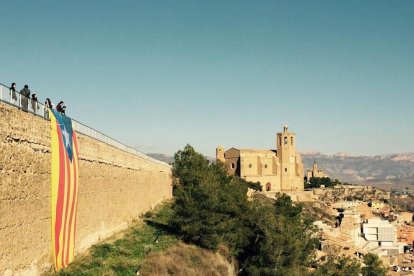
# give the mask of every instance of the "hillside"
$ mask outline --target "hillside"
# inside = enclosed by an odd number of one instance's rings
[[[316,160],[320,169],[335,179],[336,178],[342,181],[354,183],[371,184],[414,184],[414,153],[393,154],[376,156],[350,156],[346,154],[326,155],[318,153],[302,153],[302,158],[305,168],[310,168],[315,160]]]
[[[127,230],[122,231],[94,246],[86,252],[77,256],[74,262],[57,273],[50,271],[43,275],[49,276],[107,275],[221,275],[236,275],[234,260],[224,248],[218,251],[214,252],[184,243],[176,236],[168,230],[167,221],[171,214],[171,203],[165,203],[157,206],[155,210],[146,213],[143,220],[136,220]]]
[[[328,174],[334,179],[336,178],[344,182],[363,184],[414,184],[414,153],[391,154],[376,156],[353,156],[343,153],[332,155],[326,155],[319,153],[302,153],[302,158],[305,169],[310,169],[315,159],[320,169]],[[173,162],[174,157],[162,154],[152,153],[148,155],[156,159],[169,163]],[[215,158],[207,158],[212,162]]]

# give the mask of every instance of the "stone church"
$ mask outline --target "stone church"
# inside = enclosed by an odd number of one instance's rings
[[[309,182],[312,177],[318,178],[322,178],[329,177],[329,175],[318,169],[318,164],[317,166],[316,160],[315,160],[312,167],[312,170],[308,170],[306,173],[306,181]]]
[[[236,175],[248,181],[256,182],[260,182],[264,191],[268,193],[287,192],[299,192],[304,190],[304,169],[300,154],[296,152],[296,134],[288,131],[288,127],[284,125],[283,132],[277,133],[276,138],[276,150],[264,149],[241,149],[231,148],[225,151],[222,146],[218,146],[216,150],[216,160],[224,163],[229,175]]]

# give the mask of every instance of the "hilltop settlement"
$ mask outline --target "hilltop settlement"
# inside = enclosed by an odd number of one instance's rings
[[[224,164],[226,170],[229,175],[236,175],[247,181],[259,183],[262,189],[261,193],[271,198],[275,198],[280,193],[284,193],[290,196],[293,201],[303,205],[305,210],[314,220],[314,226],[318,228],[318,233],[321,243],[317,255],[318,261],[322,262],[332,255],[341,255],[358,261],[362,263],[363,257],[369,253],[376,254],[389,269],[393,273],[408,273],[414,270],[413,244],[414,238],[414,213],[408,210],[406,204],[401,204],[411,196],[407,191],[395,191],[389,192],[373,187],[342,183],[336,179],[332,181],[327,174],[320,169],[316,161],[310,169],[305,172],[300,155],[296,150],[296,135],[284,125],[283,131],[276,134],[276,149],[245,149],[231,148],[225,151],[222,145],[216,148],[216,160]]]

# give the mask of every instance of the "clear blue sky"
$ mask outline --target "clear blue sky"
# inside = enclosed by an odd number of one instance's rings
[[[342,151],[357,155],[368,155],[414,151],[414,1],[403,0],[325,1],[153,1],[94,1],[90,0],[52,1],[0,0],[2,14],[0,18],[0,83],[17,82],[20,89],[26,82],[42,101],[49,96],[54,103],[64,99],[70,116],[144,152],[173,153],[188,143],[206,155],[214,156],[216,144],[231,147],[275,148],[275,134],[286,123],[298,134],[298,150],[307,151],[315,150],[329,154]]]

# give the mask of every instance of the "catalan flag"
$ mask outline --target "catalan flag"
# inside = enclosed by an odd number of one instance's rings
[[[51,119],[51,151],[52,155],[51,170],[51,200],[52,222],[51,232],[52,248],[52,255],[56,271],[67,266],[74,258],[74,245],[76,230],[76,218],[78,185],[78,152],[76,135],[72,128],[72,123],[71,119],[50,108],[49,115]]]

